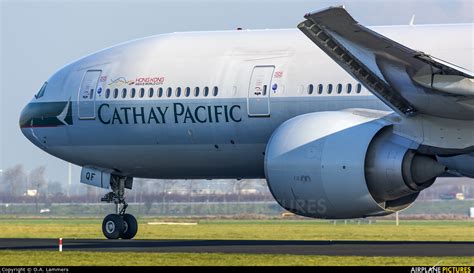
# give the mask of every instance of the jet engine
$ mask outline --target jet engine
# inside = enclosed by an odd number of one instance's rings
[[[439,175],[445,172],[446,168],[438,162],[435,157],[421,154],[416,151],[418,144],[392,133],[391,123],[383,117],[388,113],[368,110],[350,110],[334,112],[319,112],[302,115],[289,120],[276,129],[268,142],[265,155],[265,172],[270,190],[279,204],[286,209],[297,214],[310,217],[335,219],[385,215],[401,210],[412,204],[422,190],[430,186]]]

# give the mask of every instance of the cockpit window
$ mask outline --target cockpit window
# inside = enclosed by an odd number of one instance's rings
[[[41,88],[35,96],[36,100],[37,99],[43,96],[45,92],[47,84],[47,82],[45,82]]]

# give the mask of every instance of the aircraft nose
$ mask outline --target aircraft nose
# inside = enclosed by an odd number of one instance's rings
[[[20,129],[25,137],[30,141],[37,146],[39,146],[39,142],[37,138],[35,136],[33,124],[34,113],[31,110],[31,103],[30,103],[25,106],[21,112],[19,119],[19,125]]]
[[[19,125],[20,129],[26,128],[28,124],[28,121],[31,120],[31,116],[28,110],[29,106],[30,105],[26,105],[22,110],[19,117]]]
[[[49,145],[45,141],[45,135],[44,137],[45,130],[49,132],[55,128],[64,128],[62,127],[72,125],[72,114],[71,101],[61,101],[45,102],[34,100],[27,104],[22,111],[19,118],[19,127],[27,139],[28,139],[34,144],[42,149],[46,149]],[[59,131],[55,131],[56,135]]]

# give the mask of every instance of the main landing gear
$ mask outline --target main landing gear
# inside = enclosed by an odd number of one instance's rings
[[[109,239],[132,239],[137,234],[138,228],[138,224],[136,219],[133,215],[125,213],[128,205],[125,201],[125,189],[127,181],[128,181],[126,177],[115,177],[113,176],[110,183],[112,191],[106,194],[101,200],[101,201],[109,203],[113,202],[116,206],[116,214],[110,214],[105,217],[102,224],[102,230],[105,237]],[[131,185],[127,185],[127,188],[131,188]]]

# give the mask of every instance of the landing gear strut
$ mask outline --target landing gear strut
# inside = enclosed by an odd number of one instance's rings
[[[123,177],[113,176],[110,183],[112,191],[106,194],[101,200],[102,202],[113,203],[116,205],[116,214],[110,214],[105,217],[102,224],[102,230],[105,237],[109,239],[132,239],[137,234],[138,226],[136,218],[130,214],[126,214],[126,210],[128,205],[125,201],[125,188],[131,188],[131,182],[127,185],[127,177]]]

